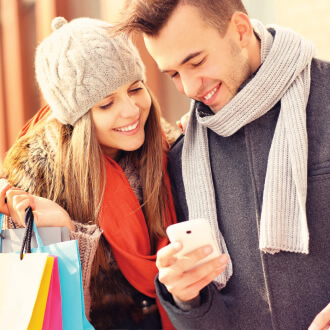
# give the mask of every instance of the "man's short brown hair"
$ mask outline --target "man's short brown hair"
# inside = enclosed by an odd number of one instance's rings
[[[131,0],[127,5],[123,20],[117,27],[117,32],[134,33],[141,33],[151,37],[157,37],[160,31],[168,21],[176,7],[181,4],[193,6],[197,8],[204,19],[206,24],[208,24],[218,29],[221,35],[225,34],[227,30],[229,22],[234,12],[239,11],[248,14],[241,0]]]

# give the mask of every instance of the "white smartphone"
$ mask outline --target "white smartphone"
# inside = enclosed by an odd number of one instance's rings
[[[183,256],[192,251],[200,247],[207,245],[212,245],[213,252],[209,255],[199,261],[192,267],[188,270],[194,269],[196,267],[221,255],[218,245],[215,239],[210,225],[208,220],[200,218],[182,222],[175,224],[169,226],[166,231],[169,239],[172,243],[175,242],[180,242],[183,246],[182,250],[177,253],[177,256]]]

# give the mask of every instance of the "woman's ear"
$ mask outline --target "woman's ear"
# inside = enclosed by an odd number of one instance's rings
[[[239,43],[240,43],[242,48],[246,48],[249,44],[253,35],[253,28],[249,18],[245,13],[237,11],[232,15],[231,22],[233,24],[235,31],[238,35],[239,39]]]

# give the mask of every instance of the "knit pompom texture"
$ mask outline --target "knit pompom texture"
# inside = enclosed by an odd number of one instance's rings
[[[51,27],[53,31],[57,30],[65,24],[69,23],[67,21],[64,17],[57,17],[55,18],[54,18],[51,24]]]
[[[89,111],[91,107],[120,87],[128,83],[140,80],[145,81],[145,68],[137,50],[129,38],[123,35],[115,36],[110,35],[111,25],[100,20],[89,18],[81,18],[75,19],[68,23],[63,17],[56,17],[52,23],[53,33],[42,41],[36,51],[35,63],[36,77],[44,98],[51,108],[56,118],[64,124],[74,125],[76,121]]]

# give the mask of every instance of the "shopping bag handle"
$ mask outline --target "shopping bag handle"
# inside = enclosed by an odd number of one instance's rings
[[[27,253],[31,253],[31,249],[32,231],[32,229],[35,234],[36,240],[37,241],[38,249],[43,249],[44,245],[40,236],[38,232],[37,227],[34,221],[34,216],[31,207],[28,207],[25,212],[24,223],[25,221],[26,227],[20,253],[20,258],[22,261],[24,250],[26,254]],[[0,214],[0,253],[2,250],[1,242],[4,238],[2,234],[1,235],[2,231],[4,215],[1,212]]]
[[[0,212],[0,238],[3,238],[4,240],[4,238],[1,234],[2,233],[3,221],[4,215],[1,213]],[[1,242],[1,239],[0,240]]]
[[[42,249],[44,246],[44,245],[40,236],[38,232],[37,227],[34,221],[33,222],[33,230],[35,234],[36,239],[38,247],[38,249]]]
[[[20,258],[22,261],[24,251],[25,249],[25,253],[31,253],[31,249],[32,231],[34,232],[36,237],[38,248],[39,249],[44,247],[43,243],[37,229],[37,227],[34,221],[34,216],[32,210],[33,209],[29,206],[26,210],[25,214],[24,221],[26,225],[26,229],[24,234],[23,241],[20,253]]]
[[[32,209],[30,206],[26,209],[25,213],[24,220],[26,227],[23,239],[23,241],[20,253],[20,260],[24,259],[23,258],[24,250],[25,252],[26,253],[31,253],[31,247],[32,233],[32,229],[34,221],[34,217],[33,214]]]
[[[1,234],[2,232],[3,220],[4,216],[1,212],[0,215],[0,253],[2,250],[2,245],[1,247],[2,239],[4,239],[3,235]]]

